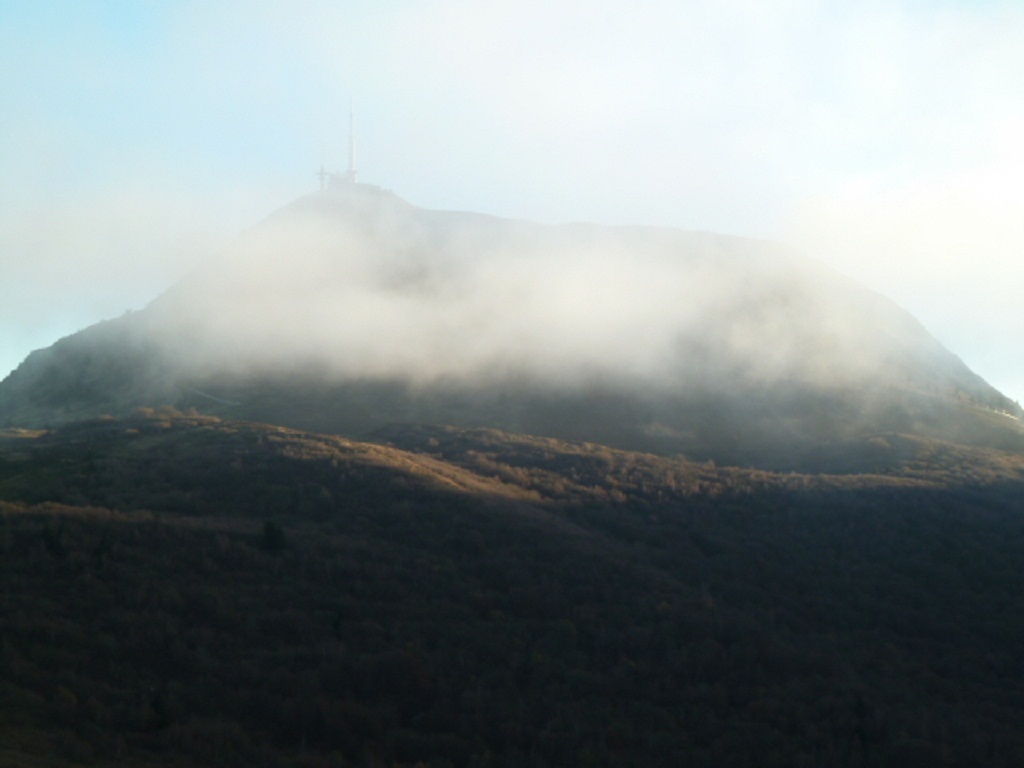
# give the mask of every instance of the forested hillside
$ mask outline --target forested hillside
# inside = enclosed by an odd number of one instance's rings
[[[165,411],[75,424],[54,432],[7,431],[0,440],[0,616],[0,765],[406,766],[630,765],[699,766],[1016,766],[1024,759],[1024,677],[1019,650],[1024,631],[1023,457],[888,434],[845,448],[831,475],[742,470],[487,430],[393,427],[371,443]]]

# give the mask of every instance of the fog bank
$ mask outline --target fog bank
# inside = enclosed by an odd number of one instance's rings
[[[521,380],[573,387],[598,381],[676,386],[789,381],[820,386],[851,386],[873,377],[901,375],[922,360],[949,357],[911,317],[888,301],[789,249],[769,242],[663,228],[533,224],[474,214],[422,210],[372,186],[361,185],[306,196],[266,220],[149,307],[143,315],[175,359],[198,375],[221,371],[237,374],[295,370],[335,379],[390,377],[411,382]]]

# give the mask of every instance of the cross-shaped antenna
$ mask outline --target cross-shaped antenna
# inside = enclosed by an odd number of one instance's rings
[[[320,171],[316,174],[319,178],[320,182],[320,190],[324,192],[326,185],[326,181],[330,175],[325,169],[323,165],[321,165]]]

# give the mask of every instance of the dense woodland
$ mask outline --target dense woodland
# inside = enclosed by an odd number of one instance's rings
[[[1020,766],[1024,760],[1024,456],[886,434],[821,452],[823,474],[772,473],[484,430],[414,427],[390,428],[366,442],[166,411],[72,424],[52,432],[6,431],[0,444],[0,766],[751,766]]]

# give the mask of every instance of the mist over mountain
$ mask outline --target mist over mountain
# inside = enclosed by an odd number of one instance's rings
[[[0,423],[37,425],[162,403],[308,428],[359,434],[399,421],[495,427],[664,452],[684,451],[744,462],[876,431],[897,431],[1007,447],[1021,446],[1020,408],[980,379],[900,307],[812,260],[775,243],[667,228],[537,224],[470,213],[424,210],[369,184],[339,184],[291,203],[243,235],[229,248],[139,312],[94,326],[31,355],[0,387]]]

